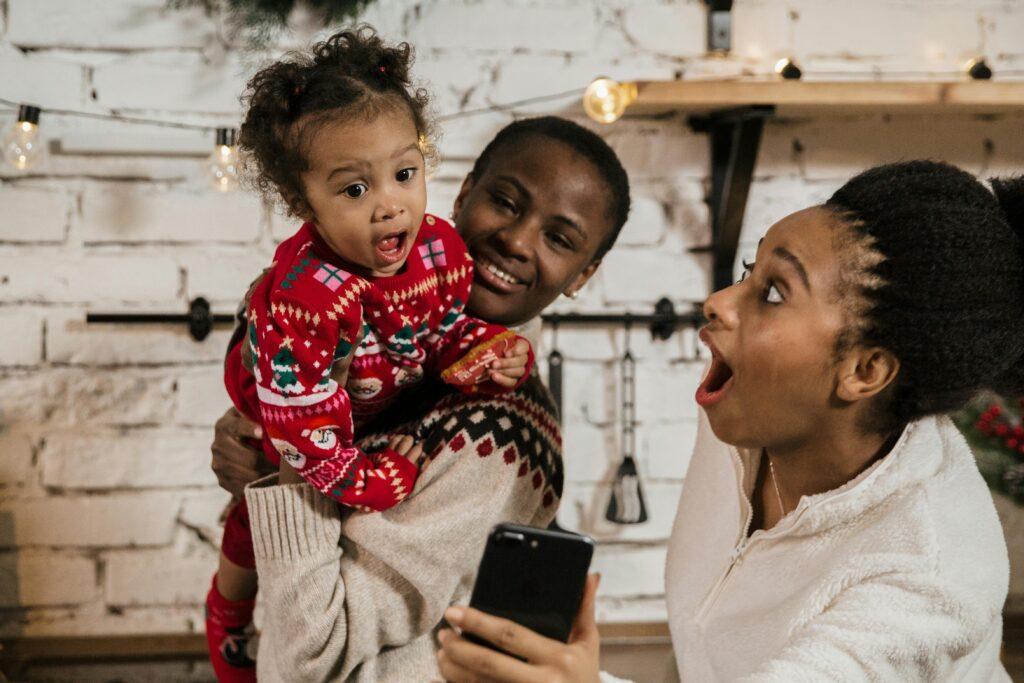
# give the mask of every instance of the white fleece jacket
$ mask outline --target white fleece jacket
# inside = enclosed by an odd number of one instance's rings
[[[687,476],[669,548],[666,577],[670,626],[681,679],[686,682],[731,681],[1005,681],[1010,680],[999,659],[1002,630],[1001,610],[1008,590],[1008,554],[993,502],[962,436],[946,417],[924,419],[910,425],[890,453],[865,474],[838,490],[805,498],[772,529],[746,535],[751,515],[750,497],[760,459],[757,451],[732,448],[716,439],[702,411],[695,453]]]

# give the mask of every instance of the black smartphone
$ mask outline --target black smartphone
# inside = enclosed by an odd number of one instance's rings
[[[511,620],[547,637],[567,642],[582,599],[587,573],[593,554],[594,544],[591,538],[570,532],[549,530],[511,524],[499,524],[491,530],[480,565],[469,606],[490,614]],[[466,633],[467,639],[494,648],[490,643]]]

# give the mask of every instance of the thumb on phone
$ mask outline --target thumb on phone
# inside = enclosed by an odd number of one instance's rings
[[[596,647],[600,639],[596,623],[595,611],[596,597],[601,578],[599,573],[587,575],[584,591],[579,610],[575,619],[569,640],[569,644],[580,643]]]

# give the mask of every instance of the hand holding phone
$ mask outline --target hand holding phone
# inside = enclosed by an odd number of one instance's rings
[[[576,534],[510,524],[499,524],[490,531],[469,606],[490,614],[516,622],[546,637],[567,642],[581,601],[594,546],[591,538]],[[466,638],[491,647],[494,646],[467,633]]]

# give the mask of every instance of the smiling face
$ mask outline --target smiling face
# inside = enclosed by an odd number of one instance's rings
[[[595,253],[613,228],[608,209],[608,186],[593,163],[562,142],[539,135],[531,135],[497,149],[480,178],[467,177],[455,205],[455,223],[475,261],[475,276],[468,309],[475,315],[492,322],[509,325],[519,324],[536,316],[561,294],[577,292],[596,271]]]
[[[301,175],[306,200],[313,214],[303,218],[314,221],[320,235],[339,256],[375,276],[392,275],[402,267],[416,238],[426,205],[424,161],[418,142],[418,134],[411,115],[400,106],[379,108],[365,118],[359,117],[341,122],[327,122],[318,127],[308,142],[309,170]]]
[[[838,219],[829,211],[816,206],[793,214],[773,225],[759,245],[756,261],[745,280],[713,294],[704,305],[709,323],[700,334],[713,352],[712,367],[697,393],[697,400],[705,409],[714,432],[722,441],[744,447],[785,447],[808,440],[845,403],[837,399],[837,387],[842,385],[841,395],[856,401],[859,395],[843,393],[856,378],[856,354],[849,361],[836,358],[837,340],[846,323],[846,310],[838,292],[841,261],[834,238]]]

